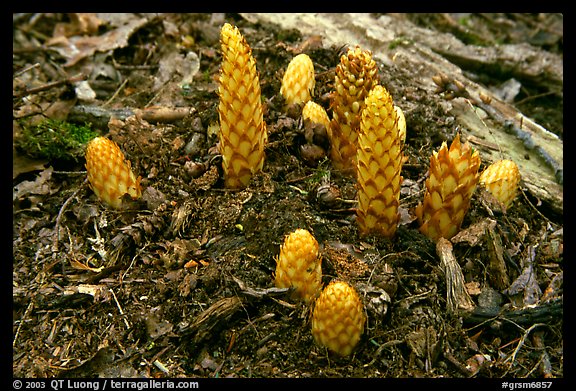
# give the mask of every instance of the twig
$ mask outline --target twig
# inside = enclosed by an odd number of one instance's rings
[[[52,249],[54,253],[58,252],[59,243],[60,237],[60,230],[61,220],[64,212],[70,203],[84,187],[84,186],[88,181],[87,177],[76,191],[65,201],[60,210],[57,217],[55,225],[55,237]]]
[[[120,278],[121,281],[124,282],[124,279],[126,275],[130,270],[134,264],[138,256],[148,247],[149,243],[146,243],[145,245],[141,247],[137,253],[135,254],[130,263],[128,267],[122,274]]]
[[[494,228],[494,226],[488,225],[485,230],[485,241],[489,257],[488,271],[489,275],[488,276],[492,286],[498,290],[505,290],[510,284],[509,278],[504,258],[504,251],[501,238]]]
[[[13,342],[13,347],[15,347],[18,338],[20,333],[21,328],[25,320],[29,315],[32,309],[33,305],[33,301],[31,300],[24,313],[21,319],[16,332],[15,335]]]
[[[550,224],[553,224],[550,220],[539,211],[532,203],[528,198],[526,194],[523,189],[519,189],[522,194],[525,200],[532,209],[542,218]]]
[[[273,296],[281,296],[285,294],[291,289],[289,288],[276,288],[276,287],[261,289],[263,288],[255,288],[249,287],[241,280],[234,276],[231,276],[233,280],[237,283],[241,291],[246,295],[260,299],[264,297]]]
[[[120,64],[113,58],[112,57],[112,62],[115,69],[120,70],[151,70],[155,69],[159,67],[159,65],[153,65],[155,64],[149,65],[144,65],[146,64],[140,65],[130,65]]]
[[[14,77],[17,77],[27,72],[32,69],[36,68],[40,66],[40,63],[37,63],[27,66],[14,74]]]
[[[150,361],[159,369],[163,372],[167,374],[169,374],[169,372],[167,368],[158,360],[167,350],[171,348],[170,344],[164,348],[153,357]]]
[[[502,310],[497,307],[493,308],[477,307],[471,312],[464,314],[463,321],[465,325],[475,325],[466,330],[471,330],[489,322],[500,320],[508,322],[522,329],[521,325],[525,325],[545,322],[549,323],[562,318],[563,312],[563,305],[562,298],[557,298],[535,306],[528,306],[523,308],[512,310]]]
[[[131,327],[128,321],[124,315],[124,313],[122,309],[112,288],[110,288],[110,291],[112,294],[116,304],[127,328],[128,329],[132,328]]]
[[[112,96],[102,105],[102,107],[106,107],[107,106],[116,98],[119,93],[124,87],[127,83],[128,79],[127,77],[116,90]]]
[[[550,95],[554,95],[557,93],[554,91],[549,91],[542,93],[533,95],[531,96],[527,96],[527,97],[520,100],[514,102],[515,105],[518,106],[531,100],[540,98],[545,97]]]
[[[472,373],[466,366],[455,358],[450,352],[444,350],[443,354],[444,358],[445,358],[466,377],[471,377]]]
[[[374,354],[374,358],[368,363],[363,365],[365,366],[363,367],[368,367],[374,365],[374,364],[383,351],[384,349],[392,347],[401,344],[405,342],[404,340],[392,340],[384,343],[379,346],[377,350]]]
[[[155,366],[167,375],[169,375],[169,371],[160,361],[156,360],[154,360],[153,363]],[[170,347],[166,347],[162,352],[162,353],[169,348]]]
[[[26,90],[13,96],[13,98],[20,98],[24,96],[33,94],[47,90],[56,87],[69,83],[73,83],[81,81],[87,80],[87,76],[83,74],[79,74],[62,80],[60,80],[45,84],[41,86],[29,89]]]
[[[544,378],[549,378],[553,377],[552,371],[552,367],[549,356],[542,338],[543,331],[539,331],[534,333],[533,338],[533,342],[535,347],[542,350],[542,355],[538,365]]]
[[[197,344],[204,340],[209,338],[214,335],[214,330],[229,321],[234,314],[242,307],[242,299],[236,295],[231,297],[226,297],[215,302],[195,317],[193,323],[181,330],[182,335],[190,336],[193,343]]]
[[[52,174],[64,175],[75,176],[86,175],[87,171],[52,171]]]
[[[510,367],[512,366],[516,358],[526,339],[532,330],[533,330],[537,327],[543,326],[547,326],[546,324],[540,323],[536,323],[526,330],[520,340],[512,355],[507,359],[504,361],[508,361],[510,358]]]

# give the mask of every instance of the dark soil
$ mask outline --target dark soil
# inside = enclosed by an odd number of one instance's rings
[[[457,124],[443,112],[440,95],[431,96],[414,85],[411,68],[394,74],[381,67],[381,82],[406,111],[407,133],[401,202],[403,217],[395,238],[359,237],[354,214],[355,180],[332,169],[330,160],[302,155],[300,147],[305,141],[302,122],[285,107],[279,93],[283,72],[291,58],[302,49],[313,59],[316,71],[315,100],[328,110],[335,69],[343,48],[322,46],[294,31],[284,31],[273,25],[252,24],[235,14],[224,14],[224,20],[238,26],[253,50],[259,72],[269,136],[264,170],[242,191],[224,189],[213,125],[217,123],[217,78],[220,61],[218,34],[222,21],[207,14],[160,14],[132,34],[126,46],[112,49],[103,61],[91,56],[66,69],[62,55],[41,45],[52,36],[56,25],[75,26],[79,23],[70,14],[14,15],[14,158],[13,243],[13,373],[15,377],[462,377],[563,377],[563,219],[523,192],[506,214],[490,208],[476,192],[462,228],[493,219],[504,250],[489,250],[490,239],[479,233],[479,243],[455,242],[453,250],[463,272],[467,288],[476,306],[474,311],[447,312],[447,284],[434,244],[419,232],[411,210],[422,198],[430,154],[455,136]],[[347,280],[365,294],[366,288],[388,292],[391,301],[384,314],[369,309],[365,333],[352,356],[339,359],[314,343],[310,329],[310,309],[273,290],[275,259],[285,235],[298,228],[308,228],[322,246],[324,283],[336,278]],[[83,158],[34,160],[18,145],[22,129],[43,116],[83,123],[88,120],[96,131],[117,141],[143,182],[144,198],[119,212],[102,205],[87,185]],[[89,81],[98,96],[93,104],[108,112],[98,118],[78,109],[81,104],[69,82],[22,96],[18,72],[36,63],[34,87],[76,75],[80,65],[93,61],[108,65],[117,78],[104,74]],[[172,52],[184,55],[190,51],[198,53],[200,70],[187,86],[179,86],[174,70],[162,89],[154,89],[161,60]],[[530,117],[532,109],[547,113],[547,126],[562,136],[562,104],[557,97],[524,88],[519,99],[538,94],[521,108]],[[173,120],[117,114],[150,107],[190,108],[188,114]],[[489,264],[494,253],[504,257],[510,286],[496,288]],[[341,195],[336,201],[323,199],[321,187],[328,184]],[[525,17],[509,17],[506,25],[528,23]],[[419,17],[417,22],[434,29],[437,21]],[[542,48],[562,53],[562,44],[557,42]],[[114,28],[101,25],[94,36]],[[543,23],[535,14],[529,22]]]

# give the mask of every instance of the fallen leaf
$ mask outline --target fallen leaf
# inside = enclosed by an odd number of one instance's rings
[[[98,32],[99,27],[103,24],[103,21],[97,17],[96,13],[69,13],[68,16],[71,22],[63,23],[57,23],[54,28],[53,37],[63,36],[68,37],[75,35],[92,35]]]
[[[24,198],[31,194],[40,195],[44,195],[51,194],[51,188],[50,183],[51,175],[53,171],[53,167],[49,167],[42,171],[34,181],[24,181],[20,183],[14,187],[13,197],[13,201]]]
[[[96,268],[90,266],[73,259],[70,260],[70,265],[73,269],[90,271],[96,273],[97,273],[101,272],[104,268],[103,266]]]
[[[34,171],[44,170],[48,160],[41,160],[31,159],[27,157],[14,152],[13,157],[13,180],[21,174],[23,174]]]
[[[97,52],[107,52],[119,48],[127,47],[129,38],[140,28],[149,22],[149,18],[136,18],[131,20],[126,24],[105,33],[99,36],[73,36],[69,38],[62,36],[58,36],[51,39],[46,42],[46,46],[56,51],[63,57],[68,60],[63,67],[71,67],[83,59],[92,55]]]
[[[487,227],[494,228],[496,225],[496,221],[486,218],[477,223],[473,224],[472,225],[456,234],[451,240],[452,243],[458,243],[467,242],[470,246],[474,246],[480,243],[482,243]]]
[[[481,292],[481,290],[479,282],[475,281],[472,281],[464,284],[466,289],[466,290],[470,296],[475,296],[480,294]]]

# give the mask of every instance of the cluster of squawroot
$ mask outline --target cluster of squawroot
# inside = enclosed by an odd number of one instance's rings
[[[406,139],[406,120],[400,107],[396,106],[389,91],[380,83],[377,66],[370,52],[357,46],[342,55],[335,71],[334,90],[331,96],[331,117],[320,104],[314,102],[315,75],[313,62],[307,54],[300,54],[294,57],[285,71],[280,92],[288,106],[299,105],[303,120],[322,125],[326,129],[330,143],[330,157],[334,169],[355,177],[357,192],[357,225],[361,235],[374,234],[386,237],[394,237],[399,221],[400,191],[402,180],[403,149]],[[247,187],[251,178],[263,168],[268,137],[266,125],[264,121],[259,77],[250,46],[236,27],[227,23],[222,26],[220,38],[222,57],[218,88],[219,142],[225,186],[233,190]],[[312,335],[318,344],[341,356],[348,356],[354,349],[363,334],[366,317],[363,304],[355,289],[348,282],[335,280],[323,288],[321,259],[318,241],[306,229],[298,229],[286,236],[276,260],[275,285],[281,288],[290,288],[292,300],[301,300],[313,306]],[[478,153],[457,134],[449,148],[446,142],[432,154],[423,199],[414,210],[421,232],[433,240],[453,237],[460,229],[478,183],[489,191],[504,209],[509,208],[517,194],[520,178],[518,167],[512,160],[501,160],[489,166],[480,174],[481,161]],[[118,145],[105,137],[98,137],[89,142],[86,152],[86,166],[90,185],[96,195],[111,208],[121,208],[126,194],[133,199],[141,198],[140,177],[136,177]]]
[[[348,282],[337,280],[331,281],[326,287],[322,289],[322,276],[321,259],[318,242],[308,230],[299,228],[288,234],[285,238],[276,261],[275,280],[275,286],[279,288],[290,288],[291,292],[290,297],[294,300],[301,300],[313,307],[311,331],[314,339],[318,345],[325,347],[331,352],[340,356],[346,356],[350,355],[358,343],[363,333],[366,318],[363,304],[355,289]]]

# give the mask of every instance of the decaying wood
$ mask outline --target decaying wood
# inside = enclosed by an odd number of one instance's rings
[[[241,279],[232,276],[233,281],[237,284],[245,298],[238,296],[226,297],[215,302],[208,308],[196,316],[193,322],[188,326],[181,330],[184,336],[191,335],[194,343],[198,343],[215,335],[217,329],[230,319],[242,306],[245,300],[254,299],[258,300],[267,297],[271,297],[284,295],[288,292],[289,288],[254,288],[248,287]]]
[[[486,231],[485,240],[489,256],[488,277],[491,284],[495,289],[501,291],[509,287],[510,284],[506,266],[503,253],[504,251],[502,244],[501,238],[493,226],[487,226]]]
[[[550,357],[547,351],[544,339],[544,335],[543,331],[538,331],[533,333],[533,343],[535,348],[541,351],[541,359],[539,367],[541,374],[544,378],[550,378],[554,377],[552,371],[552,365],[550,361]]]
[[[526,43],[516,44],[506,44],[490,46],[467,45],[452,35],[426,29],[421,29],[415,37],[448,60],[464,69],[496,75],[506,75],[531,84],[546,87],[561,95],[563,87],[563,62],[561,57],[549,52],[544,52]],[[422,30],[428,32],[428,34],[422,34]],[[440,33],[443,39],[437,39]]]
[[[487,148],[481,144],[474,145],[480,152],[483,163],[488,164],[505,157],[517,162],[526,188],[537,198],[548,204],[553,211],[561,214],[563,210],[563,187],[557,180],[558,172],[542,159],[542,155],[549,156],[558,168],[563,168],[563,141],[553,133],[526,117],[514,106],[500,100],[491,92],[465,76],[462,66],[482,68],[486,64],[514,77],[538,83],[544,87],[551,88],[557,94],[562,94],[563,78],[563,61],[561,57],[545,53],[524,45],[506,45],[490,48],[464,44],[452,35],[419,27],[404,18],[391,15],[382,15],[377,18],[370,14],[355,13],[281,14],[242,13],[243,17],[252,22],[273,22],[286,29],[297,29],[305,36],[321,36],[325,46],[359,45],[372,51],[374,57],[388,67],[388,72],[405,69],[417,69],[413,83],[414,87],[435,94],[435,85],[431,78],[441,72],[453,77],[463,84],[476,101],[480,101],[480,94],[489,98],[491,111],[529,135],[531,148],[527,148],[523,139],[508,131],[501,122],[492,118],[483,118],[469,99],[459,98],[444,102],[446,114],[456,118],[462,129],[463,139],[473,137],[485,144],[497,145],[498,149]]]
[[[471,312],[464,314],[463,319],[464,324],[469,325],[475,325],[482,324],[486,322],[502,320],[509,321],[513,324],[524,326],[539,323],[551,324],[556,321],[561,321],[563,317],[563,298],[558,298],[541,304],[533,306],[528,306],[518,309],[506,310],[508,309],[501,310],[494,307],[477,307]],[[501,324],[506,324],[506,321]]]
[[[232,276],[232,278],[238,285],[243,294],[254,298],[261,299],[265,297],[274,296],[279,296],[286,295],[291,288],[278,288],[274,287],[268,288],[253,288],[248,286],[241,280],[236,277]]]
[[[186,335],[192,335],[193,343],[198,343],[216,334],[213,331],[230,319],[232,315],[240,309],[243,301],[237,296],[232,296],[221,299],[212,304],[209,308],[198,314],[191,325],[182,332]]]
[[[160,107],[156,106],[143,109],[121,108],[109,108],[92,105],[76,105],[71,109],[68,120],[81,123],[84,122],[90,123],[97,127],[108,128],[108,122],[113,118],[124,121],[129,117],[133,115],[137,115],[142,119],[150,123],[170,123],[181,120],[189,116],[196,111],[194,107]]]
[[[166,222],[162,216],[167,204],[161,204],[151,215],[140,218],[138,222],[132,224],[121,229],[119,233],[108,243],[109,251],[109,260],[108,267],[113,266],[126,260],[126,255],[132,252],[136,246],[141,246],[145,240],[152,239],[155,235],[164,230]]]
[[[460,266],[453,254],[451,242],[441,237],[436,244],[436,250],[441,262],[441,267],[444,272],[446,280],[447,298],[447,303],[448,311],[453,313],[462,310],[470,310],[474,308],[474,303],[466,290],[464,283],[465,281]]]

